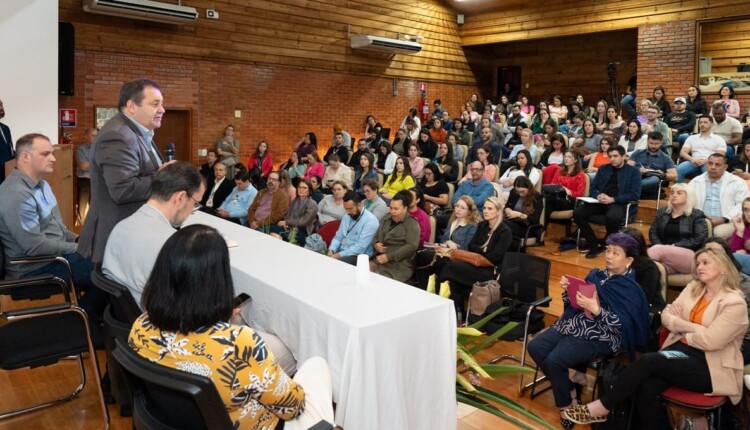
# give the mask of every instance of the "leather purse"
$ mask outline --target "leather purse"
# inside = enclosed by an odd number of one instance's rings
[[[460,261],[468,263],[476,267],[494,267],[494,264],[484,256],[478,253],[462,250],[457,249],[452,251],[451,256],[451,261]]]
[[[469,298],[469,313],[476,315],[483,315],[489,305],[499,300],[500,298],[500,285],[498,281],[493,279],[485,282],[477,282],[473,284],[471,294]]]

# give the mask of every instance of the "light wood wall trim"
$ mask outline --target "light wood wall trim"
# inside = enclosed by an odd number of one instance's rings
[[[702,23],[699,54],[702,57],[712,57],[712,71],[723,73],[736,72],[737,66],[744,62],[750,64],[750,39],[747,35],[750,30],[750,19],[741,21],[723,21]]]
[[[643,0],[636,0],[625,2],[614,0],[605,0],[592,5],[588,2],[584,5],[567,2],[538,3],[528,2],[524,5],[495,12],[483,13],[476,16],[467,15],[466,23],[459,29],[462,45],[466,46],[534,39],[634,28],[640,25],[662,23],[676,21],[734,16],[745,13],[735,0],[712,0],[662,1],[655,5],[653,1]]]

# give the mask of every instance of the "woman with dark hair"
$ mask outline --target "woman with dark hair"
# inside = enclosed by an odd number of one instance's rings
[[[542,154],[540,162],[544,166],[548,166],[551,164],[562,165],[564,161],[564,155],[567,150],[566,144],[563,135],[557,133],[550,137],[550,145]]]
[[[583,106],[576,102],[571,104],[571,108],[569,111],[568,116],[565,120],[572,122],[574,117],[579,114],[583,113],[584,117],[588,117],[589,116],[584,113],[583,112]]]
[[[506,116],[510,113],[512,105],[511,101],[510,100],[506,94],[503,94],[500,98],[500,102],[496,107],[495,111],[504,116]]]
[[[565,151],[563,163],[560,166],[552,165],[545,169],[544,176],[551,175],[551,179],[548,184],[558,184],[562,186],[566,196],[554,195],[548,195],[546,198],[546,210],[545,223],[549,224],[549,214],[553,211],[570,210],[574,209],[576,199],[584,195],[586,179],[578,155],[571,151]],[[552,169],[553,173],[549,173],[547,169]]]
[[[456,137],[452,132],[445,143],[440,144],[439,151],[439,155],[434,159],[432,164],[434,164],[442,175],[444,180],[447,182],[456,183],[458,172],[458,160],[454,157],[453,144]]]
[[[629,157],[634,151],[641,149],[647,149],[647,134],[642,133],[641,124],[637,119],[629,119],[627,123],[627,132],[620,137],[618,144],[626,149],[626,153]]]
[[[540,172],[532,165],[532,157],[529,151],[523,150],[518,152],[516,159],[517,161],[517,166],[514,166],[509,169],[499,178],[499,182],[506,192],[509,192],[513,186],[515,179],[520,176],[524,176],[530,179],[532,184],[536,184],[541,178]]]
[[[461,118],[455,118],[453,122],[453,133],[456,134],[458,138],[457,143],[458,144],[468,147],[471,142],[470,140],[471,136],[470,132],[464,125],[464,120]]]
[[[318,176],[323,177],[325,173],[325,165],[321,161],[318,153],[314,151],[307,154],[306,158],[307,162],[307,168],[303,179],[309,179],[314,176]]]
[[[297,152],[293,151],[290,155],[290,157],[285,163],[281,165],[280,169],[288,172],[289,175],[293,182],[297,182],[304,176],[305,172],[305,164],[301,163]]]
[[[573,143],[569,147],[583,157],[584,156],[596,152],[598,149],[602,136],[596,132],[596,125],[591,118],[588,118],[583,121],[583,131],[580,136],[575,139]]]
[[[444,129],[442,124],[442,120],[436,117],[433,121],[433,127],[428,130],[430,136],[435,143],[440,143],[444,142],[448,132]],[[425,141],[420,135],[420,141],[425,142]],[[426,157],[429,158],[434,158],[434,154],[433,157]]]
[[[476,123],[472,120],[470,115],[468,111],[464,110],[461,115],[461,119],[463,124],[463,126],[468,132],[472,132],[472,133],[476,131]]]
[[[696,118],[706,115],[708,115],[708,111],[706,103],[702,98],[702,93],[698,85],[692,85],[688,88],[687,95],[687,104],[686,109],[691,112],[695,114]]]
[[[424,160],[421,156],[420,146],[412,142],[406,149],[408,154],[407,158],[409,162],[412,175],[416,181],[421,180],[423,176],[423,172],[425,164]]]
[[[235,428],[276,427],[280,420],[287,421],[285,428],[305,428],[321,419],[333,420],[332,392],[328,367],[324,360],[318,357],[311,358],[301,366],[293,380],[284,372],[260,335],[250,327],[229,323],[234,311],[232,303],[235,295],[226,241],[214,228],[203,225],[190,225],[179,230],[167,240],[158,256],[143,293],[142,302],[145,312],[133,324],[128,343],[139,355],[159,365],[211,377]],[[323,383],[320,387],[306,381],[304,389],[301,382],[314,375],[321,375]]]
[[[375,168],[375,163],[373,155],[369,152],[363,152],[360,158],[360,162],[355,172],[354,190],[361,195],[363,195],[362,186],[363,182],[369,179],[374,179],[376,182],[378,178]]]
[[[417,130],[421,129],[421,120],[419,117],[417,109],[412,107],[409,111],[406,117],[402,121],[401,126],[400,124],[400,129],[405,129],[407,122],[412,121],[416,129]]]
[[[393,171],[396,163],[396,161],[399,157],[396,153],[392,151],[391,145],[387,142],[382,142],[379,147],[379,152],[375,153],[377,154],[375,168],[376,172],[380,173],[386,176],[390,175]]]
[[[551,115],[557,118],[558,122],[564,122],[568,114],[568,110],[566,106],[562,103],[562,99],[560,95],[553,95],[552,105],[548,108]]]
[[[296,188],[296,197],[291,202],[285,216],[284,220],[278,222],[276,226],[271,226],[271,232],[279,234],[280,238],[288,242],[290,241],[290,232],[293,228],[296,231],[295,242],[298,246],[304,246],[306,237],[312,233],[314,228],[318,210],[318,206],[315,201],[311,198],[312,185],[310,180],[301,180]]]
[[[606,100],[599,100],[597,103],[596,108],[591,118],[595,121],[596,128],[599,133],[602,133],[606,128],[605,121],[607,117],[608,104]]]
[[[300,159],[301,160],[306,163],[307,161],[307,155],[317,152],[317,137],[313,132],[309,132],[305,134],[302,140],[295,145],[295,151],[297,152]]]
[[[273,169],[273,163],[271,154],[268,147],[268,143],[265,141],[260,141],[254,153],[250,156],[248,165],[247,166],[248,172],[257,169],[264,184],[265,184],[267,178]]]
[[[406,129],[399,129],[396,133],[396,137],[393,142],[392,147],[393,152],[400,156],[406,155],[408,146],[412,143],[412,139],[410,138]]]
[[[545,127],[547,123],[551,120],[555,123],[555,127],[557,128],[557,121],[551,117],[549,111],[545,108],[540,108],[532,123],[531,128],[534,134],[541,134],[545,133]]]
[[[314,201],[318,203],[323,199],[324,195],[321,190],[322,184],[322,177],[319,175],[314,175],[308,179],[312,187],[312,192],[311,196]]]
[[[613,138],[609,136],[605,136],[600,141],[598,147],[598,151],[587,155],[583,158],[589,163],[586,171],[592,179],[600,167],[610,163],[608,152],[610,148],[614,147],[615,143]]]
[[[510,246],[512,250],[518,249],[521,238],[524,237],[529,226],[534,224],[538,224],[543,211],[543,198],[541,194],[536,192],[534,186],[528,178],[524,176],[518,176],[514,181],[513,188],[510,193],[504,209],[504,214],[505,222],[511,230],[513,234],[513,241]]]
[[[395,163],[395,167],[393,173],[388,177],[380,191],[382,197],[388,201],[399,191],[404,190],[409,190],[415,186],[415,182],[411,172],[411,170],[408,158],[404,157],[398,157]]]
[[[368,136],[373,133],[377,134],[379,136],[381,135],[382,125],[378,122],[376,120],[373,115],[367,115],[364,123],[365,127],[365,136]]]
[[[670,428],[667,412],[660,397],[662,391],[672,386],[712,396],[727,396],[734,405],[741,401],[743,389],[743,359],[740,349],[748,327],[747,305],[739,285],[739,273],[728,255],[722,250],[703,248],[694,255],[694,280],[684,288],[677,299],[666,307],[661,314],[662,325],[669,333],[660,351],[642,354],[617,377],[611,387],[601,398],[586,405],[572,405],[564,410],[564,417],[572,422],[585,425],[605,421],[609,411],[629,398],[634,399],[641,430]],[[675,360],[670,357],[679,353],[683,359]]]
[[[661,118],[666,118],[669,113],[671,113],[671,107],[666,95],[664,88],[662,86],[658,86],[654,88],[652,97],[650,100],[652,104],[658,107],[661,111]]]
[[[535,113],[535,106],[530,104],[528,98],[524,95],[519,95],[518,101],[519,100],[521,104],[521,112],[525,113],[529,118],[533,117]]]
[[[606,137],[607,136],[613,137],[617,142],[623,134],[626,127],[625,123],[618,113],[614,106],[609,106],[606,111],[606,117],[604,122],[604,126],[602,129],[601,134]]]
[[[735,92],[734,88],[730,85],[723,85],[718,93],[719,98],[716,102],[721,102],[724,106],[726,111],[726,115],[731,116],[739,121],[741,113],[739,103],[735,98]]]
[[[449,205],[449,188],[440,171],[438,165],[431,163],[425,167],[423,180],[419,182],[419,187],[425,194],[423,198],[430,206],[426,210],[428,214],[432,214],[435,207],[445,207]]]
[[[424,244],[429,241],[431,233],[430,216],[428,215],[428,211],[422,190],[417,187],[414,187],[408,190],[412,194],[412,198],[408,206],[408,214],[418,222],[420,229],[420,234],[418,246],[422,248]]]
[[[551,142],[555,135],[559,133],[557,122],[550,118],[544,124],[543,129],[543,133],[537,136],[536,145],[539,150],[543,151],[547,149],[551,146]]]
[[[438,147],[436,142],[433,137],[430,130],[423,128],[420,132],[419,138],[417,141],[422,156],[431,160],[436,156]]]
[[[638,243],[630,236],[620,233],[615,233],[607,237],[606,266],[604,270],[593,268],[585,279],[586,283],[594,284],[595,290],[590,298],[579,290],[572,299],[567,291],[573,280],[566,276],[560,277],[564,312],[551,328],[540,333],[528,343],[528,352],[551,383],[556,407],[560,408],[562,428],[569,429],[573,427],[571,419],[563,415],[563,411],[579,404],[575,399],[581,388],[582,379],[574,381],[569,378],[569,368],[584,373],[589,363],[598,356],[608,356],[621,352],[633,354],[647,345],[649,324],[648,303],[642,290],[636,281],[634,272],[630,267],[638,255]]]
[[[346,215],[346,211],[343,205],[343,198],[348,190],[347,185],[341,181],[334,181],[331,187],[332,194],[324,196],[324,198],[318,203],[317,208],[318,221],[319,225],[324,225],[331,221],[340,220]]]

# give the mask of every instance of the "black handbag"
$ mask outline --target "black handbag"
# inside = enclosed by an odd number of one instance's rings
[[[542,186],[542,194],[546,197],[563,198],[567,198],[567,193],[562,185],[558,184],[546,184]]]

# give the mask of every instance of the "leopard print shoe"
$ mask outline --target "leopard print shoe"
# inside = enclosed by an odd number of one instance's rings
[[[595,417],[591,415],[586,405],[576,405],[578,406],[569,407],[563,411],[563,416],[567,419],[577,424],[587,425],[588,424],[606,422],[606,416],[600,417]]]

